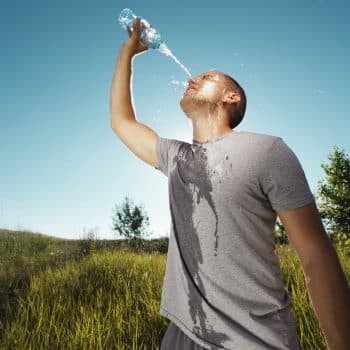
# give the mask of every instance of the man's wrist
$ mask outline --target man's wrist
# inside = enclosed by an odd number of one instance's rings
[[[125,43],[121,46],[120,50],[120,54],[126,57],[131,58],[134,56],[134,55],[130,49],[125,45]]]

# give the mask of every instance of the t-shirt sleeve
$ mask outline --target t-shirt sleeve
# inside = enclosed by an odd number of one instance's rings
[[[165,175],[168,176],[170,170],[173,166],[176,160],[176,157],[179,151],[179,149],[182,143],[184,143],[179,140],[160,137],[158,134],[157,136],[156,143],[156,149],[159,165],[159,167],[154,168],[160,171]]]
[[[303,169],[300,162],[295,154],[287,144],[279,136],[268,149],[265,160],[263,163],[260,180],[263,191],[267,197],[272,207],[276,211],[282,211],[295,209],[316,201],[310,188]]]

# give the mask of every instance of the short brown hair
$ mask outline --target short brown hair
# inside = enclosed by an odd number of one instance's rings
[[[226,74],[223,75],[228,79],[228,80],[233,91],[239,94],[241,99],[240,100],[237,104],[234,104],[234,106],[231,110],[231,114],[229,120],[230,128],[232,129],[236,127],[242,120],[245,114],[247,101],[246,95],[244,90],[238,82],[230,76]]]

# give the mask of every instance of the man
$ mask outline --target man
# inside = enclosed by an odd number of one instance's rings
[[[300,349],[297,337],[296,324],[291,312],[292,298],[283,286],[277,257],[274,252],[274,230],[277,214],[286,229],[290,243],[298,253],[306,279],[309,294],[329,348],[333,350],[350,350],[348,326],[350,322],[350,291],[336,253],[323,227],[313,196],[298,158],[280,137],[244,131],[233,131],[245,114],[246,98],[244,91],[234,79],[214,69],[189,80],[189,85],[180,102],[180,106],[193,125],[193,143],[159,137],[152,129],[136,120],[131,101],[130,84],[132,57],[149,49],[140,42],[139,19],[135,19],[132,32],[128,26],[129,40],[122,45],[113,79],[110,98],[111,126],[116,134],[135,155],[168,177],[171,218],[171,229],[160,313],[171,321],[161,344],[161,350],[176,349],[228,349],[237,350]]]

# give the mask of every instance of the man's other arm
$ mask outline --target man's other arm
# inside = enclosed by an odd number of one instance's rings
[[[350,350],[350,334],[349,330],[350,318],[350,289],[347,281],[339,261],[337,253],[331,243],[325,230],[315,203],[312,203],[293,210],[283,211],[276,211],[287,232],[288,238],[291,244],[298,254],[300,259],[306,281],[307,289],[322,330],[325,336],[329,350]]]

